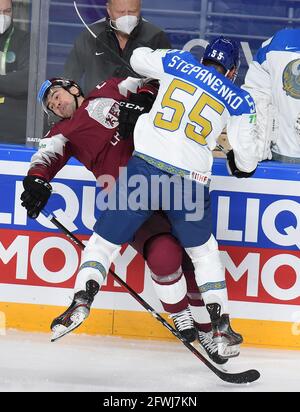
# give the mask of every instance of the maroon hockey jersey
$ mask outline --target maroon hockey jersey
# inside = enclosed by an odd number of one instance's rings
[[[65,119],[56,124],[40,142],[39,150],[33,156],[28,174],[41,176],[49,182],[67,162],[72,155],[77,159],[98,178],[100,175],[107,174],[117,177],[119,172],[119,167],[126,165],[133,151],[133,138],[121,140],[118,131],[119,102],[126,100],[130,92],[137,92],[139,87],[143,87],[141,79],[126,78],[128,79],[111,79],[98,85],[87,97],[82,104],[76,111],[71,119]],[[149,86],[149,92],[153,94],[153,90]]]

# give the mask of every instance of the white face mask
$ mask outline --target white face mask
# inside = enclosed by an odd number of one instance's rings
[[[0,14],[0,34],[2,34],[10,27],[12,18],[11,17],[11,16],[3,14]]]
[[[128,15],[124,15],[113,21],[114,25],[114,28],[124,33],[129,35],[137,25],[138,23],[138,17],[136,16]]]

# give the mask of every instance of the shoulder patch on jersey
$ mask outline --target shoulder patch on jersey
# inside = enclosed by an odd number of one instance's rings
[[[283,84],[283,89],[289,97],[290,96],[296,99],[300,99],[300,59],[296,59],[288,63],[283,72],[282,80]]]
[[[91,118],[95,120],[103,126],[108,129],[113,129],[117,127],[119,123],[118,121],[119,111],[120,111],[118,102],[113,99],[109,98],[99,98],[91,101],[89,103],[85,110],[86,110]]]

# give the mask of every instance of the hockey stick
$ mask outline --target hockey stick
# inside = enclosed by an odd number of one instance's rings
[[[182,336],[156,311],[138,294],[111,269],[109,271],[116,281],[128,291],[132,297],[136,300],[156,319],[174,335],[178,339],[199,359],[214,373],[222,380],[230,383],[239,384],[250,383],[255,381],[260,378],[260,373],[256,370],[250,370],[239,373],[229,373],[222,371],[217,368],[208,360],[191,344],[182,338]],[[65,227],[50,213],[45,209],[41,212],[74,243],[83,250],[86,246]]]
[[[227,158],[228,150],[225,149],[221,144],[217,144],[216,147],[216,149],[219,149]]]
[[[101,42],[101,46],[103,46],[109,53],[113,55],[120,60],[123,64],[129,70],[131,74],[138,78],[142,78],[139,74],[135,72],[126,60],[124,59],[117,53],[103,42]],[[96,40],[100,42],[100,40],[98,37],[91,29],[86,23],[80,13],[78,7],[75,0],[74,0],[73,4],[76,12],[79,18],[83,24],[89,32]]]

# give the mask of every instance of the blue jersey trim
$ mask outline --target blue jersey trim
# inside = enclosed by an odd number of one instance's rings
[[[254,61],[256,61],[261,65],[266,59],[268,53],[273,51],[290,52],[300,52],[300,29],[283,29],[276,33],[269,44],[259,49],[254,57]]]
[[[191,53],[175,50],[170,50],[162,59],[162,61],[165,73],[169,74],[193,84],[202,89],[225,106],[231,116],[236,116],[244,114],[252,114],[254,105],[252,98],[246,91],[234,85],[231,81],[211,67],[205,66],[199,63]]]

